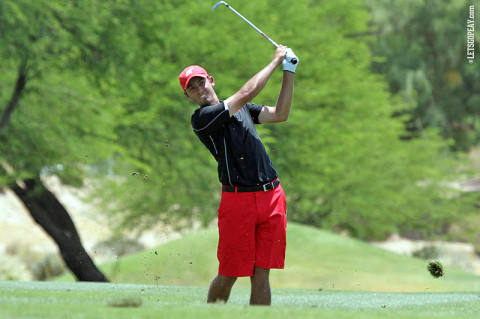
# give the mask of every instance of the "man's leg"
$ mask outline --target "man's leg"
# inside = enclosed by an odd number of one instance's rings
[[[232,277],[217,275],[212,281],[209,290],[207,300],[208,303],[214,303],[220,301],[227,302],[229,298],[231,290],[233,286],[237,279],[237,277]]]
[[[249,278],[251,278],[251,292],[250,305],[271,305],[271,293],[269,281],[269,275],[270,269],[264,269],[259,267],[255,267],[253,276]]]

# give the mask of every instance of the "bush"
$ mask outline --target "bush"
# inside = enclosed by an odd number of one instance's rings
[[[30,269],[32,273],[36,280],[44,281],[56,276],[63,274],[65,271],[65,267],[63,262],[60,257],[56,254],[49,254],[40,258],[30,265]]]
[[[18,257],[6,255],[0,255],[0,281],[6,281],[4,280],[13,281],[24,281],[33,280],[32,275],[29,271],[25,265]]]
[[[440,256],[440,252],[441,253],[439,248],[433,245],[429,246],[426,246],[413,252],[412,256],[419,258],[420,258],[427,260],[431,260],[436,259]]]

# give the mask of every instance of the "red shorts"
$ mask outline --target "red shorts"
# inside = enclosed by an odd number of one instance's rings
[[[241,277],[252,276],[255,266],[266,269],[284,269],[286,242],[286,201],[284,192],[280,184],[277,187],[269,191],[247,192],[222,192],[220,205],[218,213],[219,241],[217,255],[219,262],[219,274],[224,276]]]

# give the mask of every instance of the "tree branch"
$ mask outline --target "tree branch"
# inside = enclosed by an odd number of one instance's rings
[[[68,26],[64,19],[62,18],[60,13],[57,11],[52,9],[53,16],[58,22],[61,28],[68,32],[79,42],[93,53],[100,51],[96,46],[90,43],[87,43],[81,36],[81,32],[74,26]]]
[[[25,88],[27,80],[27,68],[28,58],[25,58],[22,62],[18,70],[18,76],[16,82],[15,88],[9,101],[6,107],[0,120],[0,135],[2,130],[7,126],[10,120],[11,115],[16,107],[17,107],[22,93]]]

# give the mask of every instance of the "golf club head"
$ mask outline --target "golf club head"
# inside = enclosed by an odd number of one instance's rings
[[[221,4],[223,4],[228,7],[229,5],[224,1],[220,1],[214,5],[211,10],[213,11],[215,9]]]

